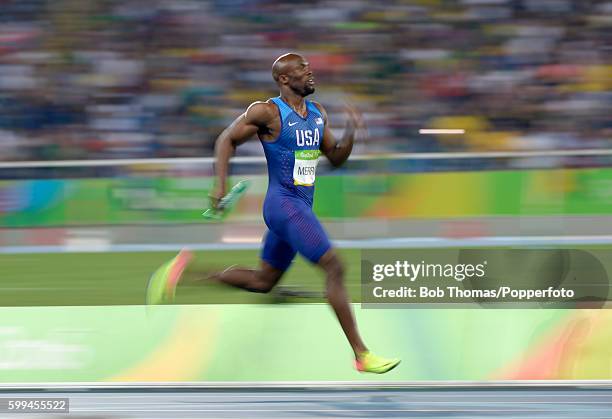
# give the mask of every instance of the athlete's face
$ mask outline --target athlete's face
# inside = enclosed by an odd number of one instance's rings
[[[315,83],[313,74],[308,62],[304,60],[300,60],[296,62],[294,67],[289,74],[289,85],[292,90],[303,97],[310,95],[315,92]]]

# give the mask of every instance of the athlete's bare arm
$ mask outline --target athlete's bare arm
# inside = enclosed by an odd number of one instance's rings
[[[320,148],[323,153],[334,167],[339,167],[347,160],[351,153],[353,147],[356,130],[363,125],[362,119],[358,111],[351,106],[347,106],[346,110],[349,116],[347,120],[343,136],[339,142],[335,139],[329,127],[327,114],[324,108],[319,103],[313,102],[322,113],[325,123],[325,127]]]
[[[273,105],[265,102],[255,102],[248,107],[246,111],[232,122],[220,135],[217,139],[215,145],[215,159],[216,165],[215,169],[217,180],[215,187],[210,194],[212,204],[215,208],[219,201],[226,193],[226,184],[229,161],[237,146],[247,141],[258,133],[262,136],[266,136],[270,128],[271,123],[276,116]]]

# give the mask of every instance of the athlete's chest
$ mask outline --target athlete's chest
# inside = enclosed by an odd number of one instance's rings
[[[294,113],[288,115],[282,123],[281,140],[286,147],[293,149],[319,149],[323,134],[324,123],[321,117],[317,115],[308,115],[305,119]]]

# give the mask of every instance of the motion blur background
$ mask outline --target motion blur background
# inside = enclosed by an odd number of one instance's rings
[[[611,2],[601,0],[536,0],[292,1],[234,0],[228,1],[106,0],[3,0],[0,27],[0,160],[77,159],[211,155],[216,135],[251,102],[277,95],[270,74],[271,62],[280,54],[291,50],[307,55],[318,81],[316,97],[330,109],[335,126],[342,127],[341,103],[350,97],[365,114],[373,141],[361,152],[420,151],[461,151],[607,148],[611,138]],[[417,135],[419,127],[467,129],[467,135],[438,138]],[[255,143],[248,151],[260,155],[260,147]]]
[[[2,183],[0,190],[0,224],[9,227],[107,226],[93,235],[104,242],[185,243],[221,241],[235,225],[203,227],[200,215],[213,174],[211,161],[192,163],[86,165],[57,163],[54,167],[23,167],[20,161],[123,159],[212,156],[215,139],[251,102],[278,95],[270,75],[271,61],[287,50],[305,54],[315,71],[318,83],[315,97],[329,109],[331,124],[340,136],[345,116],[342,107],[345,100],[353,102],[365,115],[369,137],[360,136],[353,155],[390,154],[392,158],[354,161],[320,179],[316,200],[317,212],[323,219],[339,221],[329,229],[341,238],[558,233],[588,234],[605,233],[609,228],[591,220],[558,217],[608,215],[610,202],[610,158],[612,86],[612,2],[591,0],[335,1],[296,2],[262,1],[152,1],[4,0],[0,26],[0,160],[0,178],[20,180]],[[259,163],[233,165],[232,172],[237,178],[252,177],[255,185],[231,222],[251,221],[247,234],[243,225],[233,236],[257,241],[264,229],[259,210],[266,186],[262,147],[256,140],[239,147],[238,154],[260,156]],[[24,234],[4,232],[4,244],[63,243],[72,232]],[[112,230],[112,225],[169,224],[200,224],[142,236],[129,229]],[[419,128],[466,129],[465,135],[419,135]],[[480,152],[538,151],[541,156],[482,157]],[[435,153],[426,158],[392,157],[405,153]],[[588,155],[573,155],[572,150],[588,150]],[[469,158],[457,158],[455,152],[468,152]],[[543,216],[530,222],[526,216]]]
[[[261,146],[256,140],[239,147],[238,154],[256,159],[232,164],[233,181],[249,177],[253,186],[224,224],[207,223],[201,218],[213,180],[211,158],[215,139],[251,102],[278,95],[269,72],[274,58],[290,50],[305,54],[318,80],[314,97],[328,109],[332,126],[340,136],[344,121],[343,102],[352,101],[364,114],[370,137],[358,141],[351,162],[336,171],[321,162],[314,208],[340,247],[347,263],[349,291],[355,302],[360,298],[358,249],[389,246],[584,245],[612,243],[611,105],[612,101],[612,2],[591,0],[464,0],[362,1],[0,0],[0,305],[37,307],[4,307],[0,322],[0,381],[122,380],[299,380],[354,379],[344,341],[326,306],[186,305],[159,308],[153,319],[143,315],[144,287],[151,272],[184,244],[198,250],[203,265],[256,264],[260,240],[265,230],[260,210],[267,184]],[[611,378],[612,320],[605,310],[356,310],[367,336],[403,359],[405,367],[386,379],[506,379]],[[269,297],[200,289],[189,282],[178,288],[179,303],[270,303]],[[323,288],[319,273],[300,261],[286,279],[291,284]],[[465,135],[418,135],[419,128],[465,129]],[[110,159],[174,158],[199,157],[199,161],[114,162]],[[299,326],[303,334],[292,337],[283,332]],[[263,348],[268,356],[252,359]]]

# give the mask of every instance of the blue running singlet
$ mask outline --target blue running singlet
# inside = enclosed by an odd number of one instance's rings
[[[324,122],[322,114],[312,102],[306,100],[307,114],[305,118],[296,113],[292,108],[279,97],[270,100],[278,107],[281,120],[281,132],[275,140],[270,142],[262,141],[267,161],[269,181],[268,189],[263,208],[264,220],[268,228],[262,253],[262,259],[277,269],[284,271],[289,267],[297,252],[313,263],[317,263],[323,254],[329,250],[331,245],[327,235],[312,210],[317,163],[324,130]]]

